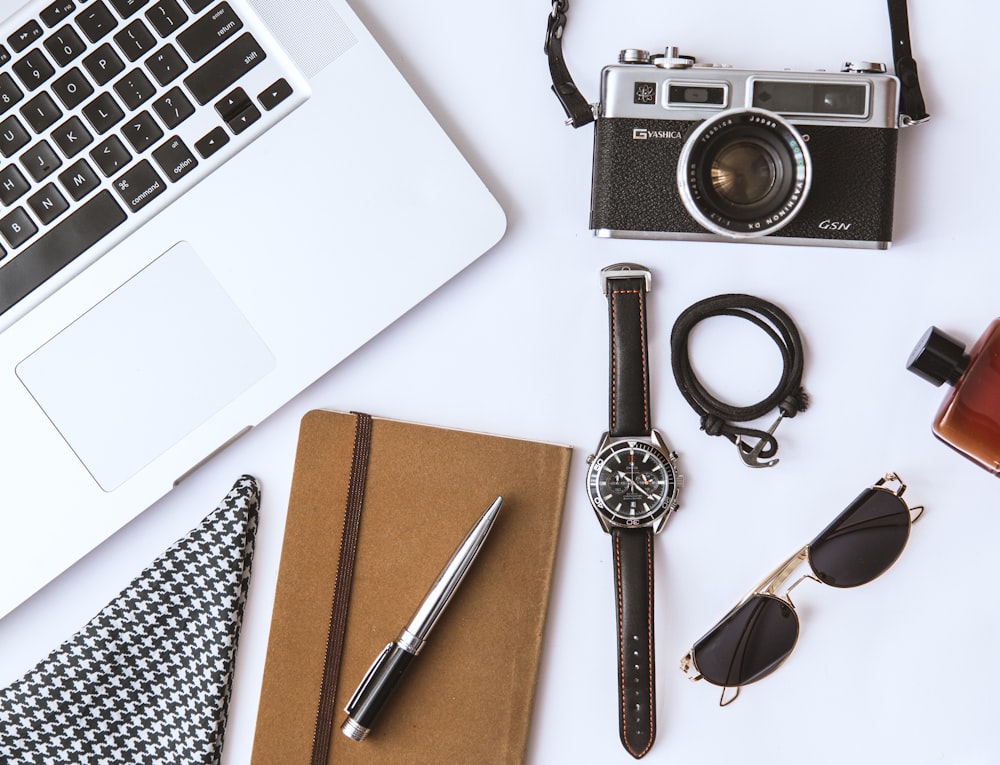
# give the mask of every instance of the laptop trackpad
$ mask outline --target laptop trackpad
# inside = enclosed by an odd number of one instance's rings
[[[275,367],[273,355],[188,243],[182,242],[167,252],[18,365],[17,375],[103,489],[110,492],[176,443]]]

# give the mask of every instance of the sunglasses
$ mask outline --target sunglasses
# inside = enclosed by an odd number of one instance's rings
[[[691,649],[681,662],[681,670],[686,673],[695,670],[691,680],[703,679],[723,688],[720,706],[726,706],[737,698],[741,687],[757,681],[772,673],[791,654],[799,635],[799,622],[789,593],[803,580],[810,579],[838,588],[856,587],[874,580],[895,563],[907,543],[911,526],[923,513],[922,505],[910,509],[902,498],[906,487],[895,473],[889,473],[863,492],[818,536],[788,559],[747,595]],[[779,596],[778,590],[804,562],[808,562],[811,571],[804,574]],[[886,483],[896,483],[896,488],[887,487]]]

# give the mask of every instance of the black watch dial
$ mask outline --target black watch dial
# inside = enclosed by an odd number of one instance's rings
[[[651,444],[640,441],[620,441],[605,447],[591,462],[588,474],[588,491],[591,501],[598,513],[614,526],[646,526],[654,523],[676,506],[677,479],[672,460]]]

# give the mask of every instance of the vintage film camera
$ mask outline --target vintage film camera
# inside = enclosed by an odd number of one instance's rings
[[[882,63],[846,63],[840,72],[760,71],[700,63],[671,46],[656,54],[636,49],[622,50],[618,63],[602,70],[600,103],[588,104],[573,82],[561,53],[568,0],[554,0],[545,44],[555,92],[574,127],[596,122],[590,226],[599,237],[757,242],[885,249],[891,244],[898,129],[927,120],[911,50],[905,0],[888,0],[895,76]]]

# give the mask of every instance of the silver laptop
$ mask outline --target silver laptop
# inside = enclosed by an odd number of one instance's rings
[[[503,234],[506,218],[496,202],[343,0],[0,0],[0,130],[0,615],[4,615],[168,491],[187,473],[255,425],[490,248]]]

